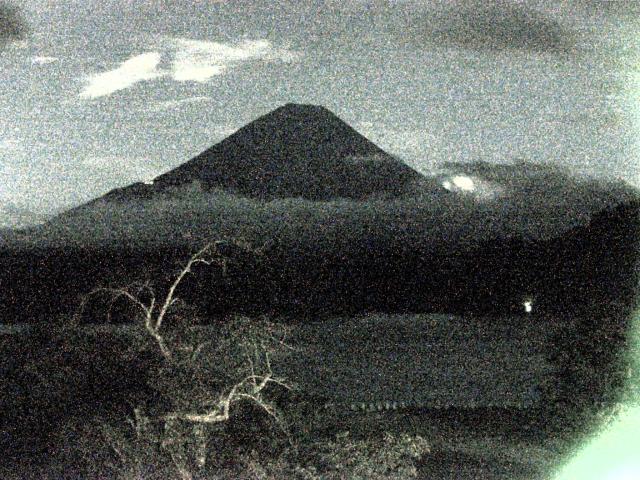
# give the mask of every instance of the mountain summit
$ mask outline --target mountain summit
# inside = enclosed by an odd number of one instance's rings
[[[388,154],[364,137],[326,108],[313,105],[286,104],[246,125],[230,136],[179,167],[156,178],[154,182],[154,190],[199,181],[204,188],[220,188],[249,197],[266,198],[302,197],[315,200],[322,200],[339,197],[360,198],[376,193],[398,194],[409,181],[417,178],[419,174],[399,160]]]

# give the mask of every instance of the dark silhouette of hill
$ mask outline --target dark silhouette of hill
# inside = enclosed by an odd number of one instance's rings
[[[635,200],[614,205],[594,214],[590,220],[552,237],[536,238],[514,235],[461,239],[465,231],[451,230],[454,237],[434,239],[428,235],[434,227],[433,218],[404,205],[386,211],[365,202],[323,212],[324,203],[317,203],[317,209],[287,218],[283,210],[261,219],[247,209],[229,213],[228,224],[213,224],[209,238],[219,238],[230,225],[246,221],[252,223],[249,235],[260,233],[271,242],[262,257],[241,256],[233,258],[226,278],[217,269],[202,273],[186,282],[182,296],[203,309],[209,318],[234,312],[317,318],[337,314],[351,314],[366,311],[395,312],[476,312],[486,314],[521,312],[524,297],[532,296],[537,310],[566,316],[612,301],[631,302],[637,282],[639,202]],[[160,284],[201,244],[200,240],[135,245],[128,242],[96,244],[88,242],[8,249],[0,255],[2,322],[26,321],[62,313],[76,306],[83,295],[97,285],[120,285],[147,277]],[[486,223],[487,215],[473,221]],[[199,223],[205,216],[188,219]],[[96,313],[95,321],[107,320]]]
[[[637,258],[638,195],[623,186],[582,180],[543,165],[448,164],[444,179],[468,175],[467,182],[477,181],[478,192],[449,191],[440,177],[425,177],[383,151],[323,107],[288,104],[254,121],[200,155],[147,184],[137,183],[111,192],[98,199],[59,216],[40,227],[24,231],[0,245],[0,322],[14,323],[68,312],[95,286],[150,278],[161,286],[167,275],[205,242],[225,237],[242,238],[256,245],[271,245],[261,260],[238,258],[228,278],[212,270],[201,283],[189,284],[182,294],[211,317],[233,312],[311,317],[369,311],[394,312],[520,312],[524,295],[536,295],[536,305],[546,311],[575,310],[608,292],[611,299],[634,282],[613,278],[614,272],[634,272],[630,262],[618,267],[623,258]],[[497,196],[478,196],[483,188]],[[94,321],[104,320],[96,313]]]
[[[287,104],[255,120],[194,158],[155,179],[153,185],[137,184],[110,192],[107,197],[113,199],[122,199],[130,196],[147,198],[155,193],[198,181],[205,190],[216,188],[249,197],[264,199],[299,197],[315,200],[326,200],[340,197],[360,199],[373,194],[400,194],[407,183],[421,176],[401,161],[388,154],[364,137],[326,108],[313,105]]]
[[[197,267],[176,292],[204,323],[214,323],[232,314],[261,315],[292,322],[321,321],[336,315],[347,316],[363,312],[392,313],[458,313],[471,322],[507,321],[514,330],[523,324],[549,326],[549,318],[560,327],[548,352],[562,382],[561,396],[572,402],[580,395],[592,399],[604,398],[622,384],[619,356],[627,336],[638,283],[639,221],[640,202],[636,199],[613,205],[593,214],[589,221],[569,229],[552,238],[509,236],[477,239],[471,242],[425,240],[426,220],[411,213],[404,218],[367,207],[370,202],[352,202],[362,207],[349,218],[336,218],[330,223],[308,222],[304,216],[295,220],[275,216],[273,222],[286,230],[259,257],[229,250],[231,259],[226,276],[218,268]],[[162,244],[137,247],[115,242],[105,246],[87,244],[0,251],[0,320],[5,323],[49,320],[72,313],[84,295],[98,285],[122,286],[147,277],[160,292],[168,287],[168,275],[173,275],[200,243]],[[131,321],[135,312],[123,301],[112,304],[109,298],[98,298],[86,308],[84,322]],[[588,369],[594,373],[586,384],[573,359],[585,360]],[[534,300],[534,312],[529,316],[522,310],[525,298]],[[327,202],[308,202],[321,210]],[[231,219],[241,223],[242,214]]]

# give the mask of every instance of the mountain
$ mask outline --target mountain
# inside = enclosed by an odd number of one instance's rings
[[[205,190],[218,189],[248,197],[264,199],[299,197],[315,200],[326,200],[340,197],[359,199],[375,194],[399,194],[408,183],[419,178],[419,174],[401,161],[388,154],[364,137],[326,108],[312,105],[286,104],[255,120],[220,142],[175,169],[161,175],[150,185],[140,183],[108,193],[108,198],[147,197],[182,185],[199,182]]]
[[[113,192],[19,234],[0,236],[0,298],[0,322],[14,322],[64,313],[93,287],[149,278],[160,281],[179,263],[209,240],[237,237],[257,246],[269,246],[256,265],[240,257],[231,276],[204,279],[199,291],[193,284],[191,301],[213,316],[233,312],[283,314],[294,312],[328,314],[367,311],[401,312],[504,311],[520,307],[523,296],[532,296],[549,312],[558,307],[586,305],[610,291],[623,292],[634,280],[614,278],[613,272],[625,274],[636,271],[622,253],[634,256],[640,204],[637,192],[621,184],[591,180],[545,164],[445,164],[436,174],[421,175],[374,145],[324,107],[287,104],[256,120],[183,165],[156,178],[151,184],[136,183]]]

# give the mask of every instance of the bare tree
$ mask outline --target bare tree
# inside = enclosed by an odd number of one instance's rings
[[[206,465],[206,426],[226,422],[231,418],[233,406],[242,402],[249,402],[255,405],[284,428],[276,407],[266,394],[269,386],[273,385],[287,389],[293,388],[285,378],[274,375],[271,356],[280,348],[291,348],[285,343],[287,330],[265,321],[259,322],[240,317],[224,331],[216,332],[218,338],[224,338],[233,344],[234,365],[230,379],[214,391],[192,389],[187,393],[188,401],[173,400],[171,410],[152,420],[163,424],[164,437],[161,444],[170,454],[183,480],[192,478],[192,473],[184,456],[171,449],[178,441],[175,433],[178,424],[189,424],[196,447],[191,453],[195,460],[196,468],[203,469]],[[123,297],[138,310],[144,329],[157,346],[170,372],[184,371],[173,367],[186,366],[189,371],[197,369],[208,343],[200,341],[187,346],[165,334],[166,323],[183,303],[175,292],[188,274],[192,274],[196,265],[217,266],[226,274],[229,258],[221,252],[229,242],[214,242],[206,245],[192,256],[178,273],[163,297],[158,297],[150,282],[136,282],[121,288],[98,288],[83,298],[76,319],[81,315],[90,299],[97,294],[106,294],[110,297],[109,314],[114,303]],[[134,423],[136,434],[140,435],[146,430],[141,426],[151,421],[136,408]],[[232,245],[252,254],[261,254],[263,249],[253,249],[246,242],[234,241]],[[224,364],[226,358],[222,355],[217,361]],[[216,356],[216,349],[206,352]],[[179,355],[185,351],[189,352],[187,356]]]

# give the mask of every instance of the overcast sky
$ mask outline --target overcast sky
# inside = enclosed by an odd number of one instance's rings
[[[427,171],[444,161],[508,161],[519,158],[565,164],[595,175],[617,175],[640,187],[640,3],[590,0],[513,2],[465,1],[337,1],[91,0],[20,0],[18,5],[0,1],[0,200],[43,213],[91,199],[117,186],[151,178],[182,163],[256,117],[288,102],[323,104],[390,153],[398,154],[417,168]]]

